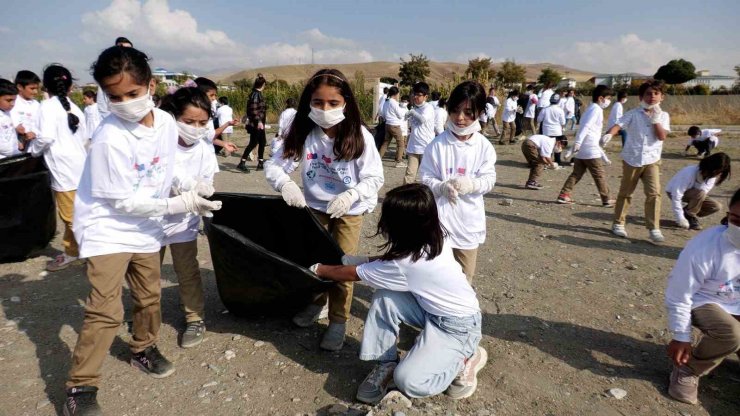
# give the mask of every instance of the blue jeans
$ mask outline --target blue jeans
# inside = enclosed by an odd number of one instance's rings
[[[619,129],[621,130],[617,133],[621,136],[622,147],[624,147],[627,136],[627,134],[625,130],[623,129]]]
[[[422,329],[412,348],[395,369],[394,380],[397,387],[408,396],[416,398],[428,397],[444,392],[462,369],[465,360],[473,355],[481,339],[481,314],[461,317],[445,317],[433,315],[422,309],[413,295],[409,292],[398,292],[387,290],[376,290],[366,319],[360,354],[360,360],[394,361],[398,358],[397,345],[400,324],[404,323]]]
[[[565,129],[567,130],[568,122],[572,123],[571,124],[571,129],[569,130],[575,130],[576,126],[576,120],[575,116],[572,116],[568,118],[567,117],[566,122],[564,128]]]

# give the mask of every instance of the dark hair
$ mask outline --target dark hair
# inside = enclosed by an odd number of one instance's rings
[[[440,97],[438,101],[438,107],[440,108],[444,108],[446,105],[447,99],[443,97]]]
[[[697,126],[691,126],[688,130],[688,135],[692,137],[697,135],[701,134],[701,129]]]
[[[101,87],[105,89],[104,80],[116,75],[121,75],[125,72],[129,74],[138,85],[147,85],[152,78],[152,74],[151,69],[148,63],[149,57],[144,53],[132,47],[113,46],[103,51],[95,62],[91,65],[91,72],[95,80]]]
[[[97,97],[97,92],[91,89],[85,89],[83,92],[83,96],[89,98],[93,99],[93,101],[96,101]]]
[[[255,89],[255,90],[263,87],[266,83],[267,82],[265,78],[261,76],[258,76],[255,80],[253,85],[253,89]]]
[[[228,97],[224,96],[218,98],[218,102],[223,105],[228,105],[229,103]]]
[[[592,100],[595,104],[598,100],[598,98],[603,97],[613,96],[614,95],[614,91],[609,87],[605,85],[599,85],[594,88],[592,95]]]
[[[735,204],[739,202],[740,202],[740,188],[738,188],[732,197],[728,206],[728,207],[732,207]]]
[[[531,84],[529,84],[528,86],[527,84],[526,91],[530,91],[534,90],[535,86]]]
[[[628,92],[623,90],[618,92],[617,97],[618,100],[623,100],[621,99],[627,98],[628,94],[626,93]]]
[[[157,94],[152,94],[151,98],[155,105],[155,106],[159,107],[161,101],[161,97]]]
[[[402,101],[409,101],[410,98],[408,94],[405,94],[400,97],[401,102]]]
[[[720,172],[719,176],[715,184],[718,186],[731,176],[731,159],[726,153],[720,152],[706,157],[699,162],[699,170],[701,173],[704,180],[706,180]]]
[[[62,106],[67,113],[68,127],[74,134],[79,127],[80,121],[78,117],[70,111],[71,107],[67,96],[73,83],[73,79],[69,70],[58,64],[51,64],[44,69],[43,78],[43,85],[49,94],[57,97]]]
[[[386,94],[388,93],[389,89],[388,87],[384,87],[383,89],[383,93]]]
[[[429,95],[429,89],[430,89],[428,84],[424,82],[416,82],[412,87],[412,91],[414,94],[421,93],[425,95]]]
[[[638,90],[638,94],[641,99],[643,95],[649,88],[659,91],[662,95],[664,92],[665,83],[662,80],[650,79],[641,84]]]
[[[39,84],[42,82],[39,78],[34,72],[27,70],[22,70],[17,72],[14,83],[17,85],[20,85],[21,87],[25,87],[32,84]]]
[[[16,95],[18,94],[18,90],[16,84],[6,79],[4,79],[0,78],[0,96],[12,95]]]
[[[398,94],[399,94],[400,91],[398,87],[397,87],[394,86],[389,89],[388,94],[387,93],[388,98],[392,97]]]
[[[464,81],[455,87],[451,93],[447,103],[448,112],[454,112],[461,111],[466,102],[469,102],[472,110],[476,118],[485,110],[486,98],[486,94],[483,86],[478,81]]]
[[[285,105],[286,103],[286,108],[295,108],[297,105],[295,98],[291,97],[287,99],[286,100]]]
[[[447,233],[440,221],[434,195],[428,186],[418,183],[412,183],[394,188],[386,193],[377,227],[377,235],[382,235],[387,241],[379,247],[386,252],[381,256],[382,260],[387,261],[410,257],[413,263],[424,257],[429,261],[441,254],[444,244],[444,239]]]
[[[196,84],[202,91],[206,93],[213,90],[217,90],[217,86],[216,83],[209,79],[204,77],[198,77],[193,80]]]
[[[441,97],[441,93],[438,91],[433,91],[431,94],[431,100],[436,101],[438,101]]]
[[[211,108],[210,103],[205,93],[202,89],[195,87],[184,87],[179,89],[172,94],[165,96],[161,104],[160,109],[170,113],[176,119],[180,117],[188,106],[193,106],[206,112],[206,113],[210,118],[211,112]]]
[[[515,89],[513,90],[512,90],[508,93],[507,98],[511,98],[519,95],[519,91]]]
[[[114,45],[119,46],[123,46],[120,44],[126,43],[132,46],[133,48],[133,44],[128,38],[124,37],[119,37],[115,39]]]
[[[337,134],[334,140],[333,151],[336,157],[341,160],[350,160],[359,158],[365,150],[365,144],[362,121],[358,105],[349,83],[343,73],[336,69],[321,69],[308,82],[302,92],[296,114],[283,146],[283,158],[292,158],[297,161],[301,159],[306,138],[317,125],[309,118],[311,99],[313,94],[320,86],[325,85],[337,88],[345,101],[345,107],[344,111],[345,119],[338,124]]]

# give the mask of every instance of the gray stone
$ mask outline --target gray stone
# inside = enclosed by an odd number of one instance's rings
[[[607,395],[614,398],[618,400],[620,400],[626,397],[628,392],[620,388],[612,388],[607,391]]]
[[[241,336],[239,335],[234,335],[232,338],[233,341],[237,341],[241,339]]]
[[[197,392],[197,397],[200,398],[204,398],[208,395],[208,391],[204,389],[202,389]]]
[[[258,348],[264,346],[265,344],[265,342],[263,341],[257,341],[254,343],[254,347]]]
[[[37,402],[36,407],[37,411],[39,409],[41,409],[49,405],[50,403],[51,402],[47,399],[44,399]]]
[[[385,407],[390,407],[395,405],[399,405],[406,408],[412,408],[412,402],[408,398],[398,391],[390,391],[380,402],[380,406]]]
[[[509,198],[504,198],[504,199],[500,201],[499,205],[506,206],[512,206],[513,204],[513,199]]]
[[[218,381],[214,381],[206,383],[201,386],[203,388],[207,388],[217,386],[219,384]]]

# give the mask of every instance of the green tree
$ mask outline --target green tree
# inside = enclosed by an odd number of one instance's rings
[[[498,71],[496,75],[496,79],[499,84],[505,87],[521,86],[525,81],[526,69],[524,66],[516,64],[515,60],[509,60],[507,59]]]
[[[405,62],[403,58],[400,59],[401,63],[398,74],[401,79],[400,83],[401,85],[410,86],[416,83],[416,82],[425,81],[426,77],[431,73],[430,68],[429,59],[422,54],[417,55],[409,54],[410,60]]]
[[[492,67],[492,62],[491,58],[475,58],[468,61],[468,66],[464,74],[470,79],[476,80],[485,85],[491,80],[495,79],[496,71]]]
[[[562,78],[561,74],[556,70],[550,67],[545,67],[541,72],[537,79],[537,83],[544,85],[556,86]]]
[[[670,60],[666,65],[661,66],[655,74],[653,78],[662,80],[668,84],[675,85],[684,83],[696,77],[696,70],[694,64],[683,59]]]
[[[244,78],[237,80],[233,81],[233,83],[237,89],[241,90],[242,91],[250,91],[252,88],[253,84],[253,80],[249,80],[245,78]]]
[[[382,83],[390,84],[393,85],[399,82],[398,81],[396,78],[395,78],[384,76],[385,77],[380,77],[379,81]]]

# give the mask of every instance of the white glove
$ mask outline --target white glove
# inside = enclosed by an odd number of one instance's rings
[[[689,225],[689,221],[685,218],[680,218],[677,222],[678,227],[685,229],[689,229],[690,223]]]
[[[317,273],[317,269],[320,264],[321,266],[321,263],[317,263],[312,265],[309,267],[309,270],[313,273],[318,276]]]
[[[609,133],[605,134],[604,134],[600,140],[600,144],[602,147],[606,145],[612,138],[612,134],[607,134]]]
[[[211,196],[215,193],[215,189],[212,184],[205,181],[201,179],[197,179],[193,190],[195,190],[199,196],[207,198]]]
[[[212,211],[220,210],[222,206],[222,201],[210,201],[199,196],[195,190],[191,190],[183,193],[179,196],[167,199],[167,214],[170,215],[189,212],[206,217],[213,217]]]
[[[342,264],[345,265],[358,265],[363,264],[369,262],[369,257],[367,256],[344,255],[343,255],[341,259]]]
[[[456,204],[458,197],[458,192],[455,187],[451,180],[449,180],[439,185],[440,192],[443,196],[447,198],[451,204]]]
[[[577,153],[580,149],[580,145],[575,145],[572,147],[570,147],[566,149],[563,155],[563,156],[566,160],[571,159],[573,155]]]
[[[465,176],[459,176],[461,177],[456,177],[450,180],[450,182],[457,191],[459,195],[466,195],[477,190],[477,185],[475,180],[469,177]]]
[[[650,119],[652,124],[658,124],[661,122],[662,110],[659,104],[655,104],[655,105],[651,107],[651,112]]]
[[[179,195],[186,191],[195,190],[199,196],[206,197],[206,198],[212,196],[215,191],[214,187],[203,179],[189,179],[181,181],[178,177],[174,177],[173,180],[171,190],[173,195]]]
[[[353,189],[348,189],[348,190],[337,195],[329,202],[326,213],[330,215],[330,218],[338,218],[345,215],[350,209],[355,202],[359,200],[359,193]]]
[[[607,157],[606,153],[602,152],[602,154],[601,158],[604,163],[609,166],[612,164],[611,160]]]
[[[290,206],[300,208],[304,208],[306,204],[305,198],[303,193],[296,183],[293,181],[288,181],[283,185],[281,189],[281,193],[282,197],[286,203]]]

